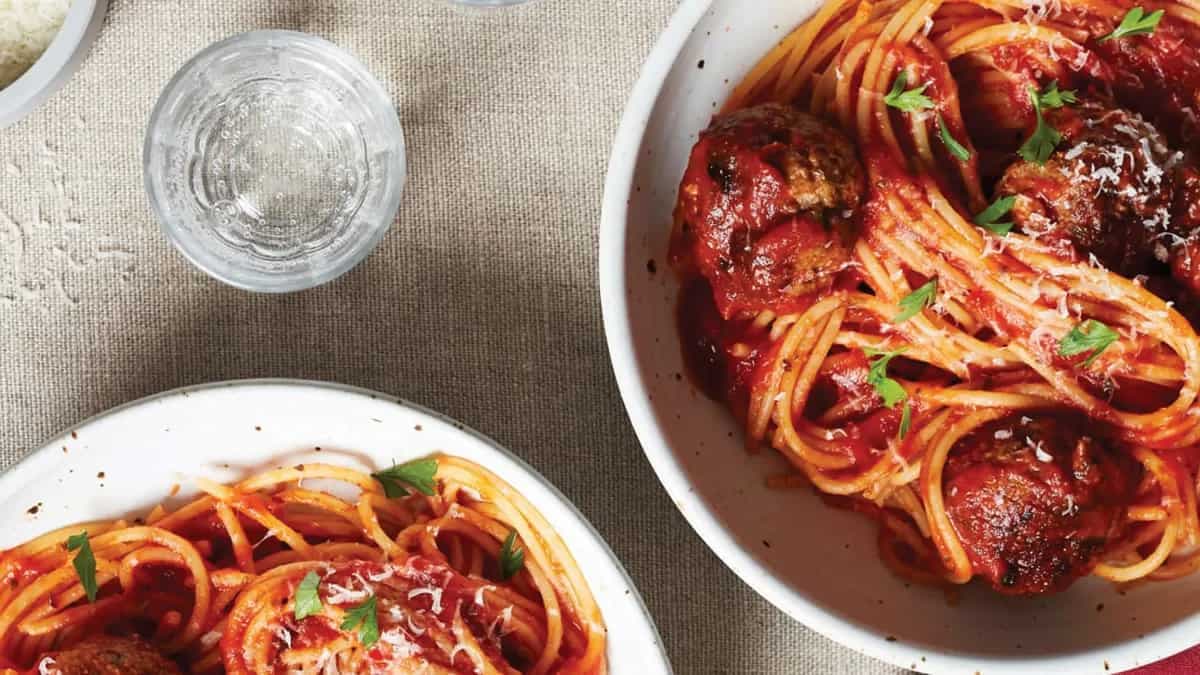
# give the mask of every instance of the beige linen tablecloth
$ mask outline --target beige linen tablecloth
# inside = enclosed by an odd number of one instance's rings
[[[596,285],[597,230],[605,164],[622,108],[643,60],[677,3],[673,0],[537,0],[526,7],[480,13],[454,8],[445,0],[114,0],[104,31],[80,73],[41,110],[0,134],[0,465],[6,467],[53,433],[108,407],[170,388],[220,379],[277,376],[339,381],[403,396],[462,420],[525,457],[575,502],[624,562],[653,612],[678,673],[874,673],[897,672],[814,634],[758,598],[713,555],[678,514],[645,460],[625,416],[607,360]],[[409,141],[410,178],[397,224],[365,263],[331,285],[284,297],[258,296],[220,285],[190,266],[163,238],[143,196],[141,154],[144,126],[155,99],[173,72],[196,51],[227,35],[262,28],[292,28],[324,36],[356,53],[384,83],[395,100]]]

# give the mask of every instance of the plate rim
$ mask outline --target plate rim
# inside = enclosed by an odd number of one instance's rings
[[[141,397],[98,412],[49,436],[0,474],[0,495],[13,492],[12,483],[19,484],[23,473],[35,470],[39,458],[57,458],[53,441],[86,429],[93,424],[171,397],[206,393],[219,390],[277,387],[282,390],[313,390],[392,403],[410,412],[447,425],[483,444],[512,462],[542,486],[550,497],[573,516],[606,555],[610,564],[629,590],[629,598],[644,617],[650,630],[649,636],[661,663],[663,673],[674,675],[674,670],[654,616],[650,611],[640,590],[621,561],[603,536],[573,502],[564,495],[561,490],[527,461],[487,435],[452,417],[401,397],[358,386],[334,382],[296,378],[246,378],[215,381],[178,387]],[[607,642],[609,649],[620,648],[610,638]]]
[[[1189,624],[1186,617],[1142,639],[1113,642],[1105,654],[1096,649],[1051,655],[979,654],[917,642],[888,642],[858,623],[814,601],[775,574],[734,537],[700,493],[693,490],[684,467],[669,444],[649,393],[649,382],[639,369],[632,334],[626,252],[630,237],[628,222],[629,199],[649,123],[667,80],[675,68],[681,52],[705,13],[722,0],[683,0],[652,49],[627,100],[609,158],[600,221],[597,274],[606,342],[614,375],[626,413],[649,463],[683,518],[720,561],[762,598],[792,619],[847,648],[900,668],[913,669],[913,653],[937,654],[937,660],[922,664],[922,670],[946,668],[969,673],[983,667],[987,672],[1026,673],[1032,666],[1070,673],[1096,672],[1098,660],[1113,661],[1113,668],[1135,668],[1162,660],[1200,644],[1192,638],[1179,639]]]

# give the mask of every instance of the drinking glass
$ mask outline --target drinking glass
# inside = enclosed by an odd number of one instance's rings
[[[312,287],[340,276],[364,259],[388,230],[397,212],[406,172],[405,145],[399,119],[383,87],[357,59],[326,40],[304,33],[271,30],[245,33],[212,45],[190,60],[169,82],[151,116],[144,147],[144,179],[150,201],[166,235],[187,259],[215,278],[237,287],[260,292],[287,292]]]

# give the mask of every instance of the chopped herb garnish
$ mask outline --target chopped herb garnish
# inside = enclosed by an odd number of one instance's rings
[[[1016,200],[1016,196],[1008,196],[997,199],[983,211],[974,217],[973,222],[978,225],[998,235],[1003,236],[1010,232],[1013,227],[1012,221],[1000,221],[1000,219],[1009,214]]]
[[[95,602],[98,593],[97,570],[96,562],[87,532],[83,531],[79,534],[71,536],[67,539],[66,547],[68,551],[78,551],[74,557],[72,563],[89,602]]]
[[[347,611],[346,616],[340,627],[342,630],[357,631],[358,640],[366,649],[372,646],[380,639],[380,632],[377,613],[377,599],[373,595],[365,601]]]
[[[911,427],[912,416],[911,405],[909,401],[905,401],[902,412],[898,433],[898,437],[902,439],[906,437]]]
[[[1107,35],[1099,39],[1099,42],[1136,35],[1152,34],[1164,15],[1164,10],[1160,9],[1147,15],[1142,7],[1135,7],[1128,11],[1117,28]]]
[[[939,132],[941,139],[951,154],[961,161],[968,161],[972,155],[969,150],[953,138],[945,124],[943,117],[939,114],[937,118],[939,128]]]
[[[1042,112],[1042,97],[1032,86],[1028,89],[1036,117],[1036,126],[1034,131],[1018,150],[1019,154],[1024,160],[1042,165],[1046,162],[1062,140],[1062,136],[1056,129],[1045,122]]]
[[[1059,91],[1057,81],[1053,81],[1041,92],[1036,94],[1038,104],[1043,109],[1055,109],[1079,102],[1075,90],[1067,90]]]
[[[371,474],[383,487],[387,498],[393,498],[402,497],[408,495],[409,491],[405,486],[411,487],[428,496],[434,496],[436,487],[435,478],[438,466],[436,459],[421,459],[399,465],[395,465],[384,471]]]
[[[932,306],[936,300],[937,286],[937,281],[936,277],[899,300],[900,312],[893,318],[892,323],[903,323],[919,313],[922,309]]]
[[[310,571],[302,580],[297,589],[295,599],[294,617],[298,621],[321,612],[322,608],[322,603],[318,593],[320,578],[315,571]]]
[[[1059,356],[1070,357],[1091,351],[1090,356],[1083,362],[1083,366],[1089,366],[1106,349],[1119,339],[1119,335],[1103,323],[1092,318],[1084,321],[1071,330],[1059,343]]]
[[[525,553],[523,549],[516,549],[516,531],[512,529],[502,544],[500,552],[499,563],[501,576],[503,580],[508,580],[520,572],[524,565],[524,561]]]
[[[907,393],[899,382],[887,376],[887,369],[891,360],[903,353],[903,349],[890,352],[886,352],[868,347],[863,350],[868,357],[875,357],[869,368],[867,382],[873,386],[878,394],[883,400],[884,405],[889,408],[894,408],[898,403],[907,399]]]
[[[930,98],[922,93],[928,88],[929,82],[917,88],[906,90],[908,82],[906,71],[902,69],[898,74],[890,91],[885,95],[884,100],[887,105],[905,112],[914,112],[932,108],[936,105]]]

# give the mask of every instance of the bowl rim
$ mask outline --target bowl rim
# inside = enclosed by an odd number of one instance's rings
[[[752,555],[722,523],[715,511],[692,485],[668,438],[649,394],[649,379],[642,374],[635,355],[627,280],[626,251],[629,240],[628,220],[629,200],[648,125],[665,84],[681,52],[705,13],[721,0],[683,0],[647,58],[630,95],[612,146],[605,184],[598,241],[598,278],[603,323],[610,359],[623,404],[646,457],[683,518],[719,559],[755,592],[791,618],[846,647],[900,668],[912,669],[914,646],[930,656],[929,662],[921,664],[922,669],[951,669],[956,672],[1027,673],[1034,667],[1068,673],[1096,672],[1099,659],[1112,663],[1113,672],[1158,661],[1192,647],[1198,642],[1186,631],[1200,624],[1200,616],[1187,617],[1138,639],[1115,642],[1102,648],[1046,655],[981,654],[924,643],[889,642],[833,609],[820,605],[783,580]]]
[[[292,293],[317,287],[336,280],[362,263],[376,248],[397,220],[408,178],[407,142],[395,103],[382,82],[354,52],[319,35],[302,31],[283,29],[257,29],[234,34],[207,45],[188,58],[174,73],[160,92],[147,120],[142,146],[143,191],[162,233],[179,253],[196,268],[218,281],[245,291],[270,294]],[[240,276],[229,273],[229,268],[215,264],[203,247],[186,237],[169,221],[161,192],[150,169],[154,153],[153,132],[162,119],[180,83],[195,72],[195,67],[206,58],[244,42],[255,42],[272,38],[293,40],[321,50],[332,50],[343,56],[361,79],[361,84],[372,99],[366,102],[373,114],[381,114],[382,133],[394,139],[394,157],[389,164],[391,195],[384,204],[379,221],[372,224],[370,233],[348,248],[335,264],[315,274],[296,271],[277,276],[262,273]]]
[[[0,130],[13,125],[34,111],[74,76],[99,34],[109,4],[108,0],[73,0],[62,25],[45,50],[28,70],[7,86],[0,89]]]

